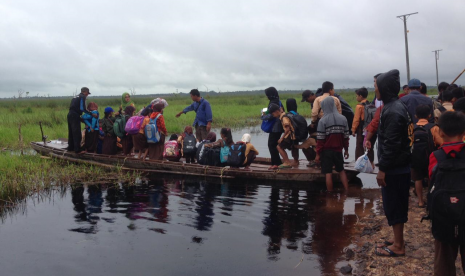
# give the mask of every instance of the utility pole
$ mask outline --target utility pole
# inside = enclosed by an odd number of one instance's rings
[[[437,85],[437,87],[439,83],[438,78],[438,66],[437,62],[439,59],[439,51],[442,51],[442,49],[438,49],[440,50],[435,50],[431,52],[435,52],[435,57],[436,67],[436,71]]]
[[[409,16],[416,14],[418,14],[418,12],[413,13],[407,14],[397,16],[397,18],[400,18],[404,23],[405,45],[406,51],[406,57],[407,75],[407,83],[410,79],[410,75],[409,58],[408,45],[408,41],[407,32],[408,34],[407,25],[407,20]]]

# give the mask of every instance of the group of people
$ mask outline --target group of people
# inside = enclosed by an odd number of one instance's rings
[[[243,167],[247,170],[259,153],[251,143],[251,135],[246,133],[239,142],[235,143],[232,138],[231,129],[223,127],[220,132],[221,138],[217,140],[215,132],[211,132],[211,125],[213,118],[210,103],[202,97],[197,89],[191,89],[190,94],[193,103],[177,114],[176,118],[193,110],[196,114],[193,126],[186,126],[182,134],[172,134],[165,143],[168,133],[162,111],[169,105],[165,99],[157,98],[136,113],[136,107],[129,93],[123,93],[121,104],[117,113],[111,106],[104,108],[104,117],[100,118],[96,102],[85,103],[90,91],[87,87],[83,87],[80,94],[72,99],[68,115],[68,121],[69,137],[67,150],[78,154],[93,153],[112,155],[119,153],[141,159],[179,161],[183,156],[186,163],[193,163],[197,160],[199,164],[213,164],[220,166]],[[81,131],[81,122],[85,123],[85,128]],[[212,154],[208,154],[211,150]]]
[[[403,88],[403,93],[399,95],[400,89],[399,70],[374,75],[375,99],[369,102],[367,88],[360,88],[355,91],[358,103],[354,112],[344,111],[344,100],[336,94],[332,82],[324,82],[321,88],[315,94],[309,90],[302,92],[302,102],[309,102],[312,106],[312,120],[308,128],[309,137],[300,144],[296,136],[296,124],[291,123],[288,115],[297,111],[294,99],[288,99],[286,105],[289,113],[285,113],[277,91],[273,86],[264,90],[270,102],[267,111],[263,113],[262,119],[265,123],[276,117],[273,127],[268,129],[269,135],[268,144],[272,161],[270,169],[287,168],[298,164],[298,150],[302,149],[305,155],[310,162],[308,166],[321,166],[321,172],[326,175],[327,191],[333,191],[332,170],[339,172],[344,188],[348,188],[344,167],[344,160],[349,158],[348,149],[350,133],[356,137],[356,159],[366,154],[374,168],[374,145],[378,139],[378,163],[379,171],[376,178],[382,192],[383,208],[389,224],[393,230],[393,238],[377,245],[375,253],[379,256],[390,257],[405,256],[405,242],[403,238],[404,225],[408,219],[408,210],[410,183],[415,182],[414,194],[418,197],[418,208],[425,208],[427,204],[432,223],[433,235],[435,239],[435,275],[455,275],[455,260],[459,251],[465,254],[465,219],[462,214],[464,209],[462,192],[464,190],[459,181],[465,177],[465,104],[464,89],[456,85],[443,82],[439,84],[437,98],[427,96],[427,86],[417,79],[412,79]],[[423,185],[428,186],[428,201],[426,205],[423,198]],[[290,162],[285,150],[291,150],[294,161]]]

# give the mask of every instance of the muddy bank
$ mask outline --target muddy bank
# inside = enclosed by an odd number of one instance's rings
[[[410,192],[409,211],[409,220],[405,225],[406,257],[393,258],[379,257],[374,254],[376,242],[382,242],[392,238],[392,228],[388,226],[387,221],[384,215],[382,206],[381,193],[377,208],[372,214],[363,218],[359,222],[359,228],[361,233],[355,237],[355,264],[352,274],[358,275],[433,275],[434,263],[434,239],[431,233],[431,226],[430,221],[419,222],[426,212],[424,208],[418,208],[418,201],[412,192],[413,187]],[[464,275],[461,268],[459,256],[456,262],[457,271],[457,275]]]

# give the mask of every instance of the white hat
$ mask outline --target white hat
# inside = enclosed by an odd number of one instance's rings
[[[247,133],[243,135],[241,141],[245,143],[250,143],[251,141],[251,135]]]

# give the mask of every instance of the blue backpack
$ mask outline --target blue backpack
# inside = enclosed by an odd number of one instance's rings
[[[227,163],[228,161],[229,154],[230,150],[230,147],[226,145],[223,145],[225,146],[221,148],[220,155],[220,159],[221,163]]]
[[[155,119],[150,119],[150,123],[145,126],[145,135],[147,138],[147,143],[158,143],[160,140],[160,133],[159,131],[156,123],[158,118],[162,115],[160,114],[159,113]]]
[[[278,119],[273,117],[274,118],[272,118],[268,120],[263,120],[261,125],[261,129],[265,132],[267,133],[271,133],[274,125]],[[280,100],[280,107],[282,107],[282,104]]]

